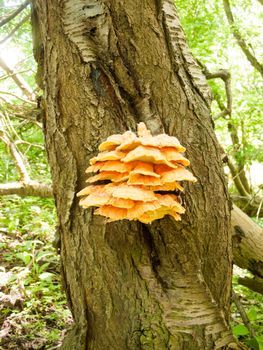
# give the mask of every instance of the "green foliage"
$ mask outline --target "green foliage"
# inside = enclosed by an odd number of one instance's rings
[[[71,316],[67,307],[65,295],[61,287],[60,268],[59,256],[52,245],[56,223],[56,217],[53,199],[45,199],[29,197],[6,196],[1,198],[0,209],[0,325],[0,349],[50,349],[60,344],[65,330],[71,322]],[[31,179],[44,183],[51,183],[51,179],[44,146],[44,138],[41,124],[37,120],[39,112],[35,101],[29,100],[20,88],[6,72],[0,68],[0,136],[4,134],[19,152]],[[36,66],[32,52],[32,40],[30,23],[28,19],[12,36],[5,44],[5,49],[1,51],[1,56],[5,61],[30,87],[36,93],[40,92],[36,87],[34,78]],[[13,156],[6,144],[0,140],[0,183],[6,183],[20,180],[20,176]],[[1,39],[5,38],[18,23],[30,13],[29,7],[2,28]],[[14,0],[10,1],[0,1],[0,18],[14,10],[22,2]]]
[[[71,317],[66,305],[65,295],[61,289],[59,262],[59,257],[52,245],[56,222],[53,199],[40,199],[28,197],[23,199],[13,196],[2,199],[0,210],[0,248],[2,253],[0,259],[0,309],[1,313],[0,322],[1,330],[6,332],[0,343],[5,344],[5,349],[26,349],[30,348],[39,349],[45,345],[45,349],[60,343],[63,330],[71,323]]]
[[[229,117],[216,119],[216,131],[220,142],[230,157],[238,163],[249,165],[253,162],[263,162],[263,100],[260,96],[263,90],[263,80],[259,73],[253,69],[232,35],[225,15],[222,1],[214,1],[210,2],[194,0],[189,1],[177,0],[176,4],[179,11],[181,21],[189,43],[194,55],[213,72],[223,68],[230,71],[232,79],[232,88],[233,106],[231,122],[236,127],[239,140],[239,145],[232,143],[228,130]],[[262,6],[259,2],[238,0],[230,3],[236,24],[247,44],[256,56],[259,62],[263,62],[262,37],[262,19],[263,15]],[[226,97],[224,85],[220,79],[209,81],[214,96],[219,96],[221,101],[226,105]],[[212,114],[214,118],[220,111],[216,103],[212,103]]]
[[[232,327],[233,333],[238,340],[247,345],[249,349],[256,350],[263,350],[263,296],[250,290],[242,285],[238,284],[238,279],[240,276],[244,277],[246,276],[251,277],[251,275],[238,268],[234,268],[235,274],[233,278],[233,289],[238,296],[246,314],[248,318],[250,326],[254,334],[250,334],[250,332],[246,325],[244,324],[239,311],[237,307],[233,302],[232,307]]]

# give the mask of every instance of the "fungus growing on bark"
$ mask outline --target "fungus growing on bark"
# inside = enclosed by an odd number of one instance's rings
[[[147,224],[166,215],[170,215],[176,220],[181,220],[180,215],[185,212],[185,208],[181,205],[179,196],[175,195],[172,191],[184,191],[180,181],[187,181],[196,182],[195,178],[190,171],[184,168],[191,163],[182,154],[185,150],[176,137],[163,134],[153,136],[143,123],[138,123],[137,134],[130,131],[120,134],[112,135],[99,145],[100,154],[90,160],[90,166],[86,169],[87,173],[97,173],[86,180],[91,184],[79,192],[76,196],[84,196],[80,201],[80,205],[85,208],[96,207],[95,214],[105,216],[109,221],[113,221],[126,219],[131,220],[137,220]],[[101,180],[109,182],[101,184]]]

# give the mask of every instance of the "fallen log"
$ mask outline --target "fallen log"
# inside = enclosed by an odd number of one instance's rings
[[[262,293],[263,291],[263,229],[258,225],[248,216],[244,212],[234,205],[231,213],[232,231],[233,255],[233,260],[235,264],[241,268],[249,270],[254,275],[254,279],[240,278],[238,282],[257,292]]]

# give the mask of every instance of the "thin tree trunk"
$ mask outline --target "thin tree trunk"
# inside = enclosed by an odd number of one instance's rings
[[[62,349],[70,350],[91,349],[99,350],[176,349],[198,350],[223,348],[233,342],[228,323],[231,282],[231,239],[228,197],[221,166],[220,151],[213,129],[209,113],[208,89],[203,76],[188,50],[172,1],[113,0],[109,2],[85,0],[33,0],[33,16],[34,24],[35,50],[40,66],[38,77],[42,76],[45,90],[46,118],[44,122],[49,160],[51,166],[61,239],[61,253],[64,283],[75,322],[75,327],[65,340]],[[85,185],[85,171],[89,158],[95,155],[99,143],[111,134],[134,128],[139,121],[144,121],[154,134],[162,132],[177,136],[187,148],[187,155],[191,161],[191,169],[198,180],[197,185],[186,186],[182,199],[187,209],[182,221],[178,223],[169,218],[155,221],[152,225],[144,225],[134,222],[124,221],[106,224],[102,217],[93,216],[93,210],[82,210],[75,195]]]

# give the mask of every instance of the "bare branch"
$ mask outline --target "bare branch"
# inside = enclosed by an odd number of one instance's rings
[[[263,197],[259,205],[256,216],[257,220],[259,219],[260,214],[263,203]]]
[[[2,97],[0,92],[0,99],[2,99],[5,101],[2,105],[0,101],[0,109],[5,115],[7,114],[11,117],[18,118],[29,122],[36,125],[38,127],[42,129],[43,125],[42,124],[39,120],[40,109],[38,108],[37,103],[29,104],[15,104],[15,105]]]
[[[20,75],[18,74],[25,73],[33,70],[29,69],[24,69],[24,70],[13,72],[15,73],[9,74],[5,74],[1,76],[0,77],[0,81],[3,80],[10,78],[11,78],[15,75]]]
[[[12,96],[20,100],[33,106],[37,106],[37,104],[36,103],[29,100],[24,99],[17,95],[13,93],[6,91],[0,91],[0,94],[3,94]]]
[[[29,99],[30,101],[34,100],[35,96],[33,91],[29,85],[27,83],[20,75],[16,74],[12,68],[6,63],[2,57],[0,57],[0,66],[6,73],[10,75],[10,76],[14,81],[17,85],[22,91]]]
[[[214,96],[217,102],[220,109],[221,109],[221,113],[219,115],[215,117],[215,119],[219,119],[220,117],[224,117],[228,115],[231,117],[232,111],[232,101],[231,80],[231,75],[229,71],[225,69],[221,69],[215,72],[211,73],[207,68],[205,65],[201,64],[203,68],[203,72],[208,80],[212,79],[216,79],[218,78],[222,79],[225,85],[226,96],[227,102],[227,106],[225,107],[218,96]]]
[[[16,31],[25,23],[27,22],[30,17],[30,15],[28,15],[22,19],[11,31],[5,38],[0,41],[0,45],[2,45],[13,36]]]
[[[237,129],[234,124],[231,117],[232,115],[232,102],[231,79],[231,75],[229,71],[224,69],[221,69],[215,72],[210,72],[205,65],[200,62],[197,62],[203,67],[203,72],[208,80],[211,79],[215,79],[219,78],[222,79],[225,85],[227,103],[226,107],[218,94],[213,96],[217,103],[221,111],[214,119],[215,120],[224,117],[229,116],[228,125],[228,130],[230,134],[233,145],[236,153],[240,146],[239,138]],[[229,167],[230,171],[236,187],[238,191],[241,195],[246,197],[250,200],[251,189],[247,180],[245,172],[244,166],[236,157],[236,161],[238,165],[237,169],[231,162],[227,156],[226,158],[226,162]]]
[[[21,4],[16,10],[7,17],[3,19],[0,23],[0,27],[1,27],[12,20],[14,18],[28,6],[30,2],[28,1],[30,0],[27,0]]]
[[[15,163],[16,168],[20,176],[20,181],[23,182],[29,182],[30,179],[25,165],[21,154],[14,143],[11,141],[3,130],[0,130],[0,140],[2,140],[7,146],[10,151],[10,152]]]
[[[30,196],[49,197],[53,197],[52,186],[47,184],[40,183],[36,181],[31,180],[26,168],[24,160],[22,155],[16,145],[18,143],[25,143],[31,146],[43,147],[39,145],[34,145],[28,142],[21,140],[10,122],[9,117],[3,114],[2,119],[0,133],[0,138],[7,146],[15,163],[16,168],[19,174],[19,181],[17,182],[2,184],[0,184],[0,195],[11,195],[15,194],[21,196]],[[12,135],[17,138],[16,142],[11,140]]]
[[[251,64],[262,76],[263,78],[263,66],[257,59],[253,54],[246,43],[238,29],[235,23],[230,4],[229,0],[223,0],[225,12],[229,23],[231,27],[232,31],[233,34],[238,44],[247,58],[248,60]]]
[[[232,177],[232,178],[237,189],[240,195],[246,198],[248,199],[246,200],[250,200],[251,196],[250,195],[246,190],[243,185],[243,184],[235,167],[229,159],[229,156],[227,159],[227,164],[230,170]]]
[[[20,144],[25,144],[29,146],[30,147],[34,147],[42,149],[40,150],[45,150],[45,147],[42,145],[28,142],[24,140],[19,139],[21,140],[16,140],[14,143],[15,145]]]
[[[28,183],[17,182],[4,184],[0,184],[0,196],[8,195],[29,196],[36,196],[44,198],[49,198],[53,197],[53,193],[52,186],[47,184],[39,183],[40,182],[30,180]]]
[[[31,54],[23,58],[15,64],[14,68],[17,69],[18,69],[19,65],[20,66],[29,59],[32,58],[33,58],[33,54]]]
[[[12,115],[13,117],[18,118],[31,123],[35,125],[41,129],[43,128],[43,127],[42,123],[33,118],[29,113],[23,113],[13,112]]]
[[[232,299],[234,302],[236,306],[244,324],[247,328],[249,331],[251,337],[255,337],[255,332],[252,326],[251,325],[250,321],[247,315],[241,302],[240,303],[239,295],[237,295],[233,290],[232,293]]]

